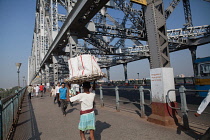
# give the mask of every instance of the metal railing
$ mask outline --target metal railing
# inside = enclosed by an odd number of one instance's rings
[[[140,105],[141,115],[142,118],[146,117],[145,116],[145,109],[144,105],[149,105],[147,106],[151,105],[152,101],[151,98],[152,98],[150,89],[144,89],[143,86],[140,86],[139,89],[124,88],[120,88],[117,86],[114,88],[102,88],[101,85],[99,89],[100,93],[100,103],[102,108],[104,106],[103,93],[103,89],[115,90],[115,94],[116,100],[115,98],[116,104],[116,110],[119,111],[120,111],[120,102],[125,102],[129,103],[138,104]],[[123,100],[120,99],[120,94],[119,90],[138,90],[140,95],[140,102],[134,102]],[[149,91],[150,95],[150,102],[148,103],[149,104],[145,103],[144,98],[144,91]]]
[[[13,125],[16,121],[16,119],[18,116],[18,111],[20,110],[21,104],[26,88],[23,88],[16,93],[5,98],[1,100],[0,101],[0,140],[5,140],[8,136],[11,130]]]
[[[210,92],[210,90],[198,90],[186,89],[183,85],[178,89],[172,89],[168,91],[166,97],[168,105],[170,108],[178,110],[181,110],[183,120],[183,124],[184,128],[189,129],[189,123],[188,116],[188,112],[194,112],[198,111],[196,110],[189,109],[187,105],[186,94],[185,92]],[[169,96],[169,93],[172,91],[178,91],[180,94],[181,103],[181,107],[177,108],[178,107],[172,107],[170,103],[171,103]],[[203,112],[203,114],[210,114],[210,113],[206,112]]]

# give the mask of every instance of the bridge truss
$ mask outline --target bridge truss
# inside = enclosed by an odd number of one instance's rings
[[[183,0],[183,4],[186,23],[184,28],[177,29],[173,29],[165,31],[165,22],[179,3],[181,0],[173,0],[166,10],[162,10],[163,4],[162,0],[151,1],[147,0],[148,4],[147,6],[141,6],[133,3],[128,0],[37,0],[36,7],[36,14],[31,55],[29,58],[28,81],[33,84],[38,83],[44,83],[57,82],[62,79],[68,77],[69,73],[68,69],[67,60],[79,54],[85,54],[89,53],[96,56],[101,67],[109,69],[110,67],[123,64],[125,69],[127,68],[127,63],[147,58],[149,59],[152,67],[166,67],[170,66],[169,56],[168,53],[185,49],[190,49],[195,60],[195,51],[197,46],[203,45],[210,42],[210,25],[192,26],[192,21],[189,0]],[[157,34],[162,38],[154,38],[159,41],[160,46],[156,50],[162,50],[159,55],[156,56],[153,51],[151,39],[152,38],[151,27],[158,27]],[[151,15],[154,11],[159,16],[155,19],[153,19]],[[154,20],[158,21],[157,23],[153,23]],[[126,75],[125,80],[127,79],[127,73]],[[159,61],[157,63],[157,57]]]

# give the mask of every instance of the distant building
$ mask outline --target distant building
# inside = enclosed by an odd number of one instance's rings
[[[176,77],[184,78],[186,76],[183,74],[179,74],[181,75],[177,75]]]

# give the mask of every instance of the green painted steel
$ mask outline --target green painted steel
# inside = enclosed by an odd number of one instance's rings
[[[26,88],[22,88],[16,93],[12,95],[2,99],[1,101],[0,99],[0,140],[5,140],[10,132],[11,129],[16,119],[18,114],[17,114],[20,108],[21,102],[23,98],[23,96],[25,92]]]

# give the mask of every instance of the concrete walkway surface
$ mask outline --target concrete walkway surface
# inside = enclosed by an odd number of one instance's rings
[[[53,103],[53,97],[49,97],[49,93],[45,93],[44,97],[34,97],[30,100],[25,96],[21,113],[14,136],[13,140],[62,140],[66,139],[73,140],[80,140],[79,131],[78,129],[80,104],[75,102],[73,107],[68,105],[66,118],[63,116],[61,110],[58,105]],[[137,113],[123,111],[119,112],[115,112],[114,106],[106,106],[102,108],[100,107],[98,97],[96,99],[96,122],[95,139],[98,140],[162,140],[191,140],[199,138],[200,135],[191,131],[182,131],[182,129],[178,127],[166,127],[154,124],[148,122],[144,119],[140,118]],[[88,132],[86,132],[86,138],[90,137],[89,136]]]

